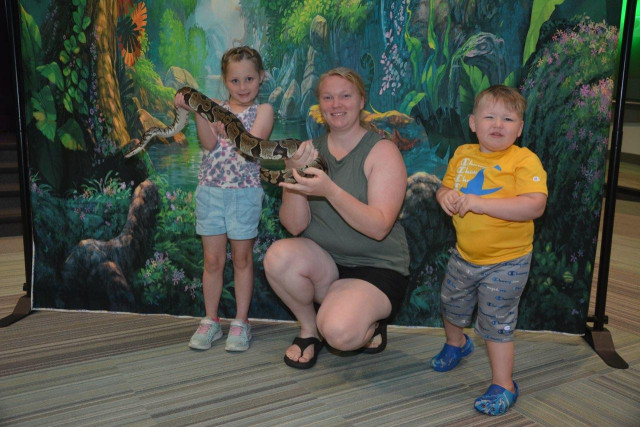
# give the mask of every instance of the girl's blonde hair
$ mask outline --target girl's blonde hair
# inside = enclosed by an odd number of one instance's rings
[[[315,94],[317,99],[320,100],[320,88],[322,84],[328,77],[337,76],[345,79],[354,85],[362,98],[366,103],[366,94],[364,84],[362,78],[355,70],[345,67],[337,67],[323,73],[319,78],[316,87]],[[361,109],[360,114],[360,125],[368,129],[371,127],[363,121],[367,114],[365,111]]]
[[[238,47],[235,47],[228,50],[223,54],[221,61],[221,68],[222,78],[225,79],[228,68],[229,62],[233,61],[236,62],[246,59],[251,61],[255,66],[257,71],[260,73],[264,71],[262,59],[259,53],[254,49],[248,46],[242,46]]]

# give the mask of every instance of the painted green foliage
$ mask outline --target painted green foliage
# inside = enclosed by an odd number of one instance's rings
[[[184,68],[186,64],[187,50],[186,35],[183,22],[177,18],[172,10],[166,9],[160,22],[161,28],[159,46],[159,52],[162,63],[162,69],[166,70],[171,66],[179,66]]]
[[[389,1],[380,2],[399,19],[389,24],[390,33],[380,35],[388,49],[383,54],[362,52],[373,75],[381,81],[379,96],[398,100],[394,108],[408,115],[424,113],[429,125],[466,128],[466,115],[471,111],[474,95],[491,84],[500,83],[520,87],[529,102],[523,143],[541,156],[549,174],[550,195],[547,215],[536,223],[536,240],[531,280],[523,301],[519,327],[580,331],[586,310],[596,244],[589,240],[596,236],[603,179],[603,163],[612,84],[610,79],[616,36],[614,27],[592,23],[585,19],[572,28],[566,22],[553,38],[539,39],[565,0],[531,1],[531,17],[521,50],[523,68],[518,55],[516,69],[510,68],[495,82],[478,66],[464,60],[476,41],[474,34],[461,41],[456,39],[460,26],[451,13],[445,16],[437,30],[435,12],[445,3],[456,6],[460,3],[431,0],[420,3],[430,11],[425,29],[415,24],[419,12],[415,2]],[[195,230],[193,193],[180,189],[163,176],[151,175],[160,189],[161,203],[153,250],[145,265],[131,281],[141,311],[202,315],[202,246]],[[24,55],[39,67],[26,71],[33,80],[31,97],[34,126],[44,139],[68,150],[89,150],[82,136],[84,131],[75,117],[82,117],[82,100],[93,77],[85,76],[83,60],[76,53],[84,48],[85,15],[74,15],[71,34],[55,61],[42,65],[38,54],[41,41],[37,26],[24,12],[23,31],[27,33]],[[61,260],[76,241],[90,237],[106,239],[116,235],[124,220],[132,185],[112,174],[108,180],[86,182],[85,189],[62,201],[53,197],[54,191],[34,177],[37,203],[51,208],[36,216],[42,243],[55,253],[54,262]],[[121,84],[127,79],[119,76],[121,90],[131,99],[136,89],[170,102],[175,92],[156,83],[169,66],[178,65],[198,74],[205,66],[206,35],[199,26],[185,27],[196,2],[177,2],[176,9],[150,4],[149,16],[156,16],[158,37],[141,41],[141,56],[134,62],[130,85]],[[260,52],[277,68],[285,51],[308,45],[311,20],[319,13],[330,21],[341,21],[346,29],[357,34],[367,28],[367,15],[377,6],[374,1],[303,0],[241,0],[240,5],[268,22]],[[398,318],[402,324],[439,325],[439,286],[448,257],[448,247],[428,247],[431,242],[411,242],[432,250],[422,263],[412,264],[413,287]],[[251,317],[290,318],[268,286],[261,262],[268,247],[276,240],[287,236],[276,218],[280,200],[277,188],[268,187],[254,250],[255,286]],[[233,273],[231,262],[225,268],[221,316],[234,316]],[[435,215],[431,240],[443,242],[452,240],[452,229]],[[436,123],[441,111],[456,111],[464,121]],[[70,225],[46,224],[47,215],[66,215]],[[62,241],[56,241],[54,230],[58,227],[68,232]],[[55,280],[55,265],[47,266],[45,278]],[[104,221],[97,218],[95,209],[107,211]],[[451,147],[465,141],[451,137]],[[102,131],[92,129],[98,140],[103,139]],[[79,12],[82,1],[76,0],[74,6]],[[540,313],[554,313],[549,317],[540,319]],[[415,146],[428,145],[429,141],[421,141]],[[146,54],[156,49],[157,57]]]
[[[555,31],[550,42],[532,56],[532,67],[522,86],[523,93],[529,102],[526,114],[527,119],[523,134],[530,148],[540,156],[548,174],[549,196],[545,215],[537,222],[534,249],[534,263],[521,314],[523,323],[534,329],[542,327],[581,330],[588,308],[605,176],[605,160],[609,139],[609,125],[611,118],[611,103],[614,85],[611,77],[619,35],[616,28],[584,19],[572,28]],[[543,311],[548,314],[544,319],[535,314]]]
[[[538,40],[541,27],[551,16],[556,7],[564,2],[564,0],[534,0],[532,7],[531,18],[531,23],[527,35],[523,51],[523,57],[522,64],[524,65],[532,54],[534,53]]]
[[[322,16],[330,22],[337,20],[343,20],[347,25],[348,32],[357,32],[365,22],[368,11],[368,7],[366,3],[359,0],[308,0],[303,2],[295,2],[290,6],[291,14],[284,19],[283,31],[281,36],[281,40],[285,40],[296,45],[308,44],[309,38],[309,30],[312,20],[317,16]]]
[[[67,150],[86,150],[85,137],[78,121],[79,117],[88,115],[89,111],[86,101],[89,74],[88,67],[83,61],[81,52],[87,40],[85,32],[92,21],[85,14],[86,0],[73,0],[73,6],[71,32],[69,37],[65,39],[55,61],[42,65],[42,42],[39,29],[33,18],[21,7],[21,25],[23,62],[26,66],[25,81],[28,96],[27,125],[34,121],[36,128],[44,138],[45,144],[59,144]],[[57,188],[60,184],[62,175],[59,169],[61,161],[61,152],[58,147],[35,143],[33,149],[38,151],[35,156],[40,172],[50,184]]]

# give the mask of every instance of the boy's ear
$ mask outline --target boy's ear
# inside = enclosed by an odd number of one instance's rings
[[[475,118],[473,114],[470,114],[469,117],[469,126],[472,132],[476,133]]]
[[[518,134],[518,138],[519,137],[522,135],[524,125],[524,121],[522,119],[520,122],[520,126]]]
[[[260,77],[259,83],[261,84],[263,82],[265,73],[263,69],[262,71],[259,72],[259,79]]]

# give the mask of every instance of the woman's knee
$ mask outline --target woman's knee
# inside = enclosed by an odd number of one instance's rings
[[[322,336],[330,346],[338,350],[345,351],[355,350],[362,347],[366,330],[361,330],[361,327],[353,322],[338,316],[322,316],[319,311],[317,318],[317,326],[318,330]]]
[[[279,275],[288,268],[291,264],[293,256],[293,252],[290,244],[288,244],[287,240],[278,240],[270,246],[265,254],[263,262],[265,273],[272,275]]]

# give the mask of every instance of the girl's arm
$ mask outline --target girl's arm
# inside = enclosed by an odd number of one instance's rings
[[[262,139],[268,139],[272,131],[274,122],[274,115],[273,108],[270,104],[266,103],[258,106],[257,114],[254,122],[250,131],[251,134],[256,137]]]
[[[198,114],[194,114],[196,125],[196,129],[201,146],[208,151],[212,151],[216,146],[218,138],[218,132],[216,128],[217,126]],[[185,102],[184,97],[180,92],[174,98],[174,105],[193,112],[195,111]],[[215,100],[213,101],[217,102],[219,101]]]

